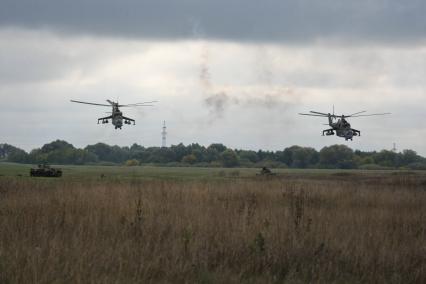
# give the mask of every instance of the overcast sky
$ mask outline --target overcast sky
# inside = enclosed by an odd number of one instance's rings
[[[0,0],[0,66],[1,130],[0,143],[8,143],[29,150],[56,139],[63,139],[79,147],[100,142],[125,146],[135,142],[147,146],[161,146],[161,121],[166,120],[168,131],[167,144],[198,142],[204,145],[220,142],[232,148],[279,150],[295,144],[320,149],[325,146],[340,143],[361,150],[391,149],[395,142],[398,149],[412,149],[426,156],[426,124],[424,119],[426,106],[426,1],[344,1],[340,0],[298,1],[217,0],[145,1],[79,0],[69,1],[47,0]],[[348,114],[364,110],[371,112],[393,112],[389,117],[357,118],[350,120],[353,128],[361,130],[362,136],[347,142],[342,138],[321,136],[327,119],[299,116],[298,112],[313,110],[330,113],[334,104],[337,113]],[[110,125],[97,125],[97,118],[104,116],[111,109],[70,103],[70,99],[102,103],[108,98],[124,104],[155,100],[160,101],[152,108],[122,109],[126,116],[136,119],[136,126],[124,126],[122,130],[116,130]]]

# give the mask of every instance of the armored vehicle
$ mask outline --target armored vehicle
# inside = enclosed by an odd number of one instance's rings
[[[259,174],[257,175],[264,176],[275,176],[276,174],[277,173],[273,173],[270,169],[266,167],[262,167],[262,168]]]
[[[44,164],[42,165],[38,165],[38,168],[31,168],[30,172],[30,176],[35,177],[61,177],[62,175],[62,171],[63,170],[50,167],[49,165]]]

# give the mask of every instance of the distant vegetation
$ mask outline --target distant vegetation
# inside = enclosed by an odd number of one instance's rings
[[[47,144],[28,153],[23,150],[8,144],[0,144],[0,160],[11,162],[39,164],[43,163],[60,164],[97,164],[110,165],[123,164],[129,166],[134,166],[146,164],[166,166],[230,167],[261,167],[265,166],[273,168],[319,168],[342,169],[411,169],[426,170],[426,158],[419,156],[414,150],[404,150],[399,153],[387,150],[367,152],[352,149],[344,145],[334,145],[322,148],[319,152],[315,148],[295,146],[288,147],[280,151],[266,151],[238,150],[230,149],[222,144],[212,144],[207,147],[195,143],[186,146],[181,144],[163,148],[159,147],[144,147],[135,143],[130,147],[111,146],[103,143],[98,143],[94,145],[89,145],[83,149],[76,148],[71,144],[65,141],[58,140]]]

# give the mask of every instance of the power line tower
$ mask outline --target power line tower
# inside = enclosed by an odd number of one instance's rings
[[[162,147],[166,147],[166,138],[167,134],[166,129],[166,123],[167,122],[163,121],[163,125],[161,135],[162,133]]]
[[[393,146],[392,151],[396,153],[397,152],[396,143],[393,143]]]

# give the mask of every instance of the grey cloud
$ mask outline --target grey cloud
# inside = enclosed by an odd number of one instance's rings
[[[263,83],[261,88],[254,94],[253,90],[247,93],[247,91],[217,86],[212,78],[212,73],[210,69],[210,58],[209,47],[207,43],[203,43],[201,49],[199,71],[199,82],[202,89],[202,94],[204,98],[203,102],[209,111],[209,124],[217,119],[222,118],[228,109],[232,106],[239,106],[245,108],[261,108],[267,110],[273,110],[286,111],[300,102],[304,94],[298,92],[296,93],[293,88],[283,87],[274,87],[272,83],[275,72],[270,56],[265,48],[260,47],[258,54],[255,59],[255,63],[253,72],[258,74],[258,79]]]
[[[194,37],[194,32],[210,38],[243,41],[263,41],[300,42],[313,41],[323,38],[343,38],[357,40],[385,41],[390,42],[399,41],[424,40],[426,33],[426,20],[423,15],[426,10],[426,2],[421,0],[403,1],[398,0],[356,1],[326,0],[317,1],[301,0],[266,1],[250,0],[225,0],[205,1],[193,0],[171,1],[164,0],[148,1],[125,0],[121,1],[109,0],[77,0],[73,1],[41,0],[37,1],[29,0],[2,0],[0,4],[0,26],[17,26],[29,28],[47,28],[61,32],[82,33],[124,37],[134,37],[168,39],[185,39]]]
[[[16,46],[6,51],[4,47],[0,47],[0,82],[5,83],[18,83],[48,80],[62,77],[69,73],[72,69],[71,65],[72,61],[70,57],[63,54],[53,52],[45,49],[31,48]]]
[[[78,52],[66,41],[62,42],[54,40],[50,37],[25,33],[0,32],[0,83],[5,84],[37,82],[59,79],[67,76],[72,72],[78,70],[82,72],[88,69],[95,64],[98,58],[96,57],[97,53],[93,50],[89,50],[84,52]]]
[[[211,95],[204,100],[204,102],[210,109],[210,113],[213,117],[214,118],[216,117],[220,118],[222,117],[225,110],[226,106],[230,103],[231,99],[226,93],[222,92],[220,93]]]

